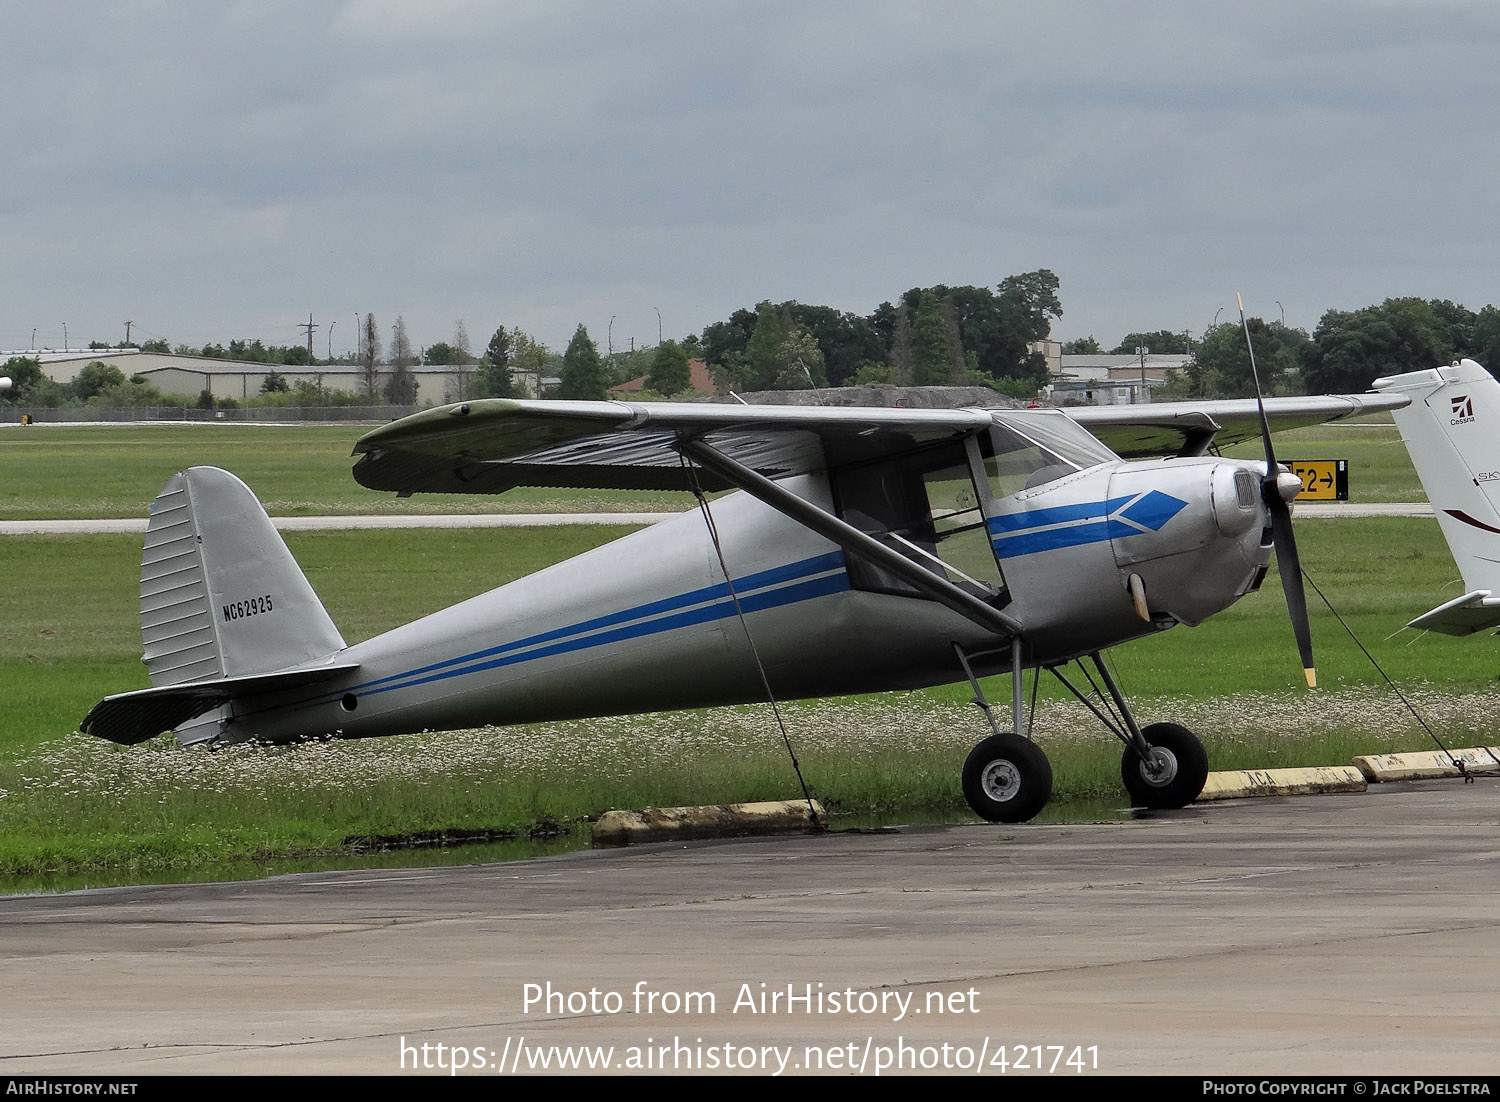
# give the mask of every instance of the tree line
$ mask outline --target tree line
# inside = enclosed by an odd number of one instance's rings
[[[657,348],[605,363],[583,324],[578,327],[561,361],[559,398],[600,398],[611,385],[643,375],[648,394],[671,397],[690,387],[689,360],[703,358],[719,389],[748,392],[872,384],[927,385],[983,385],[1029,398],[1047,381],[1047,360],[1029,346],[1049,336],[1051,323],[1062,316],[1058,278],[1046,269],[1004,278],[995,288],[940,285],[914,288],[865,315],[796,301],[761,301],[680,340],[663,341]]]
[[[1129,334],[1114,350],[1114,354],[1133,354],[1143,346],[1155,353],[1189,355],[1184,368],[1157,394],[1164,397],[1196,399],[1254,396],[1249,347],[1253,349],[1262,386],[1267,394],[1359,393],[1367,390],[1376,378],[1445,365],[1461,358],[1472,358],[1493,371],[1500,370],[1500,308],[1488,304],[1477,312],[1448,300],[1401,297],[1355,310],[1327,310],[1312,333],[1259,317],[1214,324],[1194,343],[1186,333],[1162,330]],[[1063,353],[1099,353],[1099,345],[1092,337],[1064,344]]]
[[[520,328],[497,327],[482,352],[474,353],[465,325],[458,321],[453,337],[415,354],[400,317],[392,328],[389,356],[374,314],[363,315],[358,353],[335,362],[358,365],[356,391],[328,389],[319,376],[291,382],[273,368],[318,366],[305,346],[265,346],[259,339],[174,349],[177,353],[271,364],[258,400],[275,405],[416,404],[417,384],[411,369],[419,364],[451,368],[450,401],[522,394],[517,375],[560,379],[550,396],[567,399],[603,399],[611,387],[644,375],[646,397],[672,397],[691,389],[690,359],[703,358],[721,391],[753,391],[870,384],[987,386],[1019,398],[1032,397],[1048,380],[1046,358],[1032,348],[1062,315],[1058,277],[1043,269],[1004,278],[996,286],[916,287],[865,315],[791,300],[744,308],[692,335],[613,355],[604,355],[580,323],[564,352],[558,354]],[[1377,377],[1436,366],[1464,356],[1500,369],[1500,309],[1489,304],[1477,312],[1447,300],[1405,297],[1350,311],[1328,309],[1312,333],[1254,316],[1246,323],[1266,394],[1360,392]],[[1161,330],[1128,333],[1112,352],[1133,355],[1139,348],[1190,357],[1159,393],[1166,398],[1250,397],[1254,392],[1243,329],[1237,321],[1214,324],[1195,342],[1187,331]],[[35,361],[17,357],[1,368],[15,383],[0,399],[10,404],[172,405],[191,400],[163,394],[146,379],[101,362],[89,363],[68,385],[50,381]],[[1064,354],[1100,353],[1100,344],[1091,336],[1063,344]],[[163,339],[138,345],[143,351],[168,352]]]
[[[451,400],[510,396],[519,392],[518,374],[560,379],[551,396],[566,399],[600,399],[621,382],[644,376],[645,397],[672,397],[691,389],[690,360],[703,358],[720,390],[750,391],[891,383],[903,385],[967,384],[988,386],[1023,397],[1034,395],[1047,380],[1047,360],[1029,347],[1050,334],[1051,322],[1063,316],[1057,275],[1045,269],[1004,278],[995,286],[918,286],[862,315],[828,306],[766,300],[678,340],[663,340],[658,346],[605,356],[581,323],[561,355],[518,328],[497,327],[482,354],[474,354],[463,322],[458,322],[452,341],[435,343],[420,357],[413,352],[400,317],[393,328],[389,356],[373,313],[362,316],[358,352],[338,362],[358,366],[358,399],[407,406],[416,400],[416,382],[409,369],[420,363],[454,369]],[[258,340],[233,340],[228,345],[176,346],[175,353],[298,367],[318,365],[305,346],[267,346]],[[262,384],[262,400],[277,403],[324,397],[340,404],[346,396],[304,379],[294,384],[273,369]],[[44,397],[99,401],[119,380],[101,388],[65,396],[55,390]],[[19,380],[7,400],[36,402],[45,395]],[[166,341],[153,341],[142,350],[167,352]]]

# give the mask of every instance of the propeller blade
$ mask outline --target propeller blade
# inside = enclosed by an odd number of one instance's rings
[[[1260,423],[1267,464],[1267,469],[1263,486],[1268,482],[1274,482],[1279,469],[1274,453],[1270,429],[1264,403],[1262,387],[1260,382],[1247,320],[1244,311],[1242,297],[1236,292],[1237,305],[1247,346],[1255,389]]]
[[[1281,471],[1275,455],[1251,338],[1241,296],[1237,291],[1236,298],[1251,365],[1266,460],[1266,470],[1262,480],[1262,494],[1271,524],[1274,548],[1287,606],[1308,686],[1316,688],[1316,673],[1312,650],[1310,627],[1299,556],[1292,527],[1289,501],[1282,494],[1279,483]]]
[[[1316,675],[1307,605],[1299,557],[1293,532],[1288,504],[1278,494],[1272,502],[1268,500],[1277,565],[1308,688],[1316,688]]]

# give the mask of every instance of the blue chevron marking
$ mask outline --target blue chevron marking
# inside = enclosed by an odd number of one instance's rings
[[[1005,514],[989,519],[988,526],[997,558],[1004,559],[1158,531],[1187,506],[1186,502],[1156,489],[1142,494],[1112,498],[1107,500]]]

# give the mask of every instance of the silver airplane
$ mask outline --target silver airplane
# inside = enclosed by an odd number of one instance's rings
[[[991,821],[1027,821],[1050,799],[1051,764],[1028,735],[1023,673],[1050,670],[1123,742],[1122,779],[1137,806],[1181,807],[1198,796],[1207,774],[1207,755],[1195,735],[1175,723],[1138,724],[1100,655],[1106,648],[1179,625],[1195,625],[1259,587],[1275,547],[1309,684],[1313,659],[1288,507],[1302,484],[1275,462],[1268,432],[1392,407],[1405,399],[1364,395],[1095,408],[1079,410],[935,410],[484,400],[432,409],[372,430],[356,443],[355,479],[381,491],[494,494],[522,485],[689,490],[699,494],[699,508],[379,636],[347,646],[251,491],[229,472],[198,466],[173,475],[152,507],[142,565],[142,635],[151,688],[106,697],[83,720],[82,730],[127,744],[173,729],[183,743],[285,742],[320,736],[357,737],[688,708],[922,687],[968,679],[991,730],[965,761],[961,786],[974,812]],[[1013,681],[1010,730],[992,712],[978,679],[1008,671]],[[1264,435],[1266,462],[1226,460],[1206,450]]]
[[[1396,408],[1394,418],[1465,584],[1466,592],[1411,621],[1407,626],[1460,636],[1500,626],[1500,445],[1495,434],[1500,427],[1500,384],[1483,366],[1468,358],[1447,366],[1378,379],[1373,385],[1382,394],[1409,397],[1410,404]]]

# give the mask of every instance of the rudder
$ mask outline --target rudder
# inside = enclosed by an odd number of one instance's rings
[[[344,649],[346,644],[256,497],[238,477],[218,468],[199,465],[173,475],[153,503],[142,560],[141,597],[143,656],[153,687],[266,673],[329,658]]]
[[[1411,626],[1460,635],[1500,625],[1500,383],[1477,362],[1466,358],[1454,365],[1379,379],[1373,383],[1375,390],[1410,394],[1411,404],[1392,413],[1469,593],[1413,620]]]

